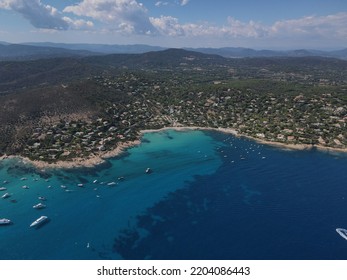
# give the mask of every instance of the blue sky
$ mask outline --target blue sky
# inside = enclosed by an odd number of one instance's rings
[[[14,43],[27,42],[48,42],[124,44],[137,44],[141,43],[169,47],[240,47],[278,49],[310,48],[321,49],[338,49],[347,47],[347,0],[292,0],[288,1],[270,0],[90,0],[0,0],[0,40]]]

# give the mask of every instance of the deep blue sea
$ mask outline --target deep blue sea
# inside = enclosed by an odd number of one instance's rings
[[[217,132],[195,131],[180,132],[169,130],[144,135],[141,145],[128,149],[125,153],[94,168],[40,171],[16,159],[0,161],[0,186],[8,188],[0,196],[7,192],[12,196],[6,199],[0,198],[0,217],[13,220],[13,225],[0,226],[0,259],[80,259],[200,259],[300,259],[342,259],[347,260],[347,241],[336,233],[336,228],[347,228],[347,154],[314,151],[287,151]],[[39,228],[29,228],[29,224],[42,215],[48,216],[50,221]],[[45,196],[47,208],[38,210],[31,207],[39,202],[38,196]],[[149,174],[144,173],[148,166],[153,172]],[[84,184],[83,188],[76,185]]]

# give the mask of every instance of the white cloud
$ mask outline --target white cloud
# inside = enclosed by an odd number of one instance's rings
[[[159,18],[150,18],[153,25],[159,30],[162,35],[173,36],[210,36],[214,37],[217,36],[240,37],[258,37],[263,36],[266,32],[266,28],[257,23],[251,21],[248,23],[244,23],[233,18],[229,17],[227,21],[227,25],[223,26],[216,26],[209,23],[210,22],[180,24],[178,19],[170,16],[162,16]]]
[[[69,24],[70,28],[70,29],[81,30],[89,30],[93,28],[94,27],[94,23],[93,22],[88,20],[88,21],[80,19],[74,20],[68,17],[64,16],[63,19],[65,21]]]
[[[67,22],[63,20],[60,12],[55,8],[49,5],[45,5],[39,0],[4,0],[0,2],[0,7],[3,8],[12,10],[20,14],[30,22],[34,27],[51,29],[64,30],[68,29],[69,26]]]
[[[176,6],[183,6],[187,5],[190,1],[191,0],[175,0],[174,2],[162,1],[157,1],[155,4],[156,7],[167,6],[169,6],[170,4],[171,7]]]
[[[190,0],[181,0],[180,3],[181,1],[180,5],[183,6],[187,5],[188,4]]]
[[[164,6],[166,6],[170,4],[167,2],[159,1],[155,3],[156,8],[157,7]]]
[[[1,0],[0,3],[0,8],[5,9],[9,9],[9,6],[11,1],[9,0]]]
[[[91,18],[102,22],[111,26],[110,29],[117,29],[122,30],[126,33],[151,34],[157,32],[149,20],[148,12],[144,5],[134,0],[84,0],[78,4],[71,6],[67,6],[64,10],[64,12],[72,13],[78,16],[90,17]]]
[[[93,23],[90,21],[85,21],[81,19],[75,20],[68,17],[64,17],[63,14],[54,7],[42,3],[41,0],[0,0],[0,8],[12,10],[22,15],[26,19],[35,27],[39,29],[65,30],[72,29],[84,29],[92,27]]]
[[[234,37],[244,37],[249,38],[253,37],[254,38],[263,37],[267,35],[268,33],[268,27],[265,26],[259,23],[257,23],[253,21],[246,22],[242,22],[231,17],[228,17],[227,22],[229,23],[221,29],[221,32],[226,35]]]
[[[294,42],[302,43],[311,42],[325,42],[330,45],[337,42],[342,46],[347,44],[347,12],[324,16],[313,15],[295,19],[277,21],[272,24],[265,24],[254,21],[242,21],[232,17],[228,17],[223,25],[217,25],[210,22],[181,22],[178,18],[168,15],[163,15],[159,17],[150,17],[149,12],[139,0],[79,0],[77,4],[66,7],[63,11],[59,11],[55,7],[42,3],[49,0],[0,0],[0,9],[12,10],[25,18],[41,32],[47,31],[74,30],[95,30],[94,34],[98,34],[108,40],[107,34],[116,34],[120,38],[126,38],[130,40],[137,38],[148,40],[156,40],[160,43],[164,41],[180,42],[184,45],[188,42],[210,44],[217,42],[223,42],[223,44],[236,44],[240,42],[246,44],[253,45],[261,42],[265,43],[284,44]],[[152,2],[158,7],[166,5],[187,5],[190,0],[157,0]],[[138,36],[120,36],[129,34]]]
[[[211,41],[221,40],[224,42],[248,42],[252,44],[259,42],[265,43],[270,41],[278,43],[283,41],[290,42],[297,42],[302,44],[310,42],[330,42],[343,42],[347,43],[347,13],[339,13],[334,15],[322,16],[309,16],[297,19],[278,21],[269,26],[256,21],[243,22],[234,18],[229,17],[223,26],[214,25],[208,22],[192,23],[180,23],[178,19],[170,16],[162,16],[158,18],[150,18],[151,22],[158,30],[162,36],[179,37],[190,39],[208,38]]]
[[[313,37],[311,36],[330,37],[330,38],[337,37],[347,37],[347,13],[339,13],[334,15],[322,16],[309,16],[298,19],[287,20],[285,21],[279,21],[275,23],[269,28],[269,32],[271,36],[306,36]]]
[[[162,35],[169,36],[181,36],[185,35],[185,31],[182,25],[179,24],[178,19],[170,16],[162,16],[159,18],[150,18],[150,20],[153,25]]]

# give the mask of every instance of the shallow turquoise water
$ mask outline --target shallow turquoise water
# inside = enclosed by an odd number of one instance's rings
[[[2,161],[0,172],[0,182],[5,180],[9,181],[5,186],[12,195],[10,199],[0,199],[0,215],[14,221],[13,225],[0,227],[0,237],[2,241],[0,245],[1,259],[79,259],[122,258],[115,252],[111,252],[114,238],[123,230],[133,226],[137,216],[156,204],[170,193],[185,187],[187,181],[192,181],[194,175],[211,174],[221,165],[221,161],[214,151],[217,144],[212,138],[199,131],[178,133],[174,131],[146,134],[141,145],[130,149],[122,156],[111,160],[96,168],[91,168],[45,172],[46,179],[35,173],[33,169],[15,160]],[[51,221],[37,230],[29,228],[30,223],[41,215],[47,215]],[[33,205],[39,202],[38,196],[43,196],[47,198],[46,209],[38,210],[32,209]],[[144,174],[147,166],[153,170],[153,174]],[[85,188],[76,187],[80,183],[84,183]],[[66,185],[68,192],[59,186]],[[23,189],[22,185],[27,185],[30,189]],[[113,181],[117,184],[109,186]],[[99,180],[94,185],[93,180]],[[117,179],[124,176],[124,180]],[[21,181],[24,176],[27,180]]]
[[[347,259],[347,242],[336,233],[337,226],[347,228],[347,157],[343,154],[324,153],[316,151],[285,151],[221,133],[196,131],[180,132],[166,131],[145,135],[141,145],[130,149],[121,156],[110,160],[95,168],[61,170],[39,173],[34,169],[15,160],[2,161],[0,168],[0,182],[8,180],[7,188],[12,197],[7,199],[0,199],[0,218],[5,217],[14,221],[13,225],[0,227],[0,259],[315,259]],[[38,229],[29,228],[30,223],[41,215],[47,215],[51,221]],[[31,207],[38,202],[38,196],[46,196],[47,209],[36,210]],[[148,166],[153,170],[153,174],[144,174]],[[30,189],[22,189],[21,185],[28,185]],[[65,184],[69,192],[61,188]],[[84,188],[76,187],[83,182]],[[110,181],[117,184],[109,186]],[[119,182],[118,177],[125,177]]]

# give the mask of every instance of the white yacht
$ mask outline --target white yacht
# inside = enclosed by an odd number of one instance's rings
[[[35,209],[41,209],[46,208],[46,205],[41,203],[39,203],[35,205],[32,207]]]
[[[2,195],[2,198],[5,199],[10,197],[11,195],[8,193],[4,193],[6,194]]]
[[[145,171],[146,175],[147,174],[153,173],[152,172],[151,168],[147,168]]]
[[[32,223],[31,222],[30,227],[34,227],[42,224],[49,218],[46,216],[42,216],[40,217]]]
[[[337,228],[336,231],[341,237],[347,240],[347,229],[339,228]]]
[[[3,219],[0,219],[0,225],[6,225],[11,224],[11,220],[5,218],[1,218]]]
[[[0,187],[0,191],[4,191],[8,189],[4,187]]]

